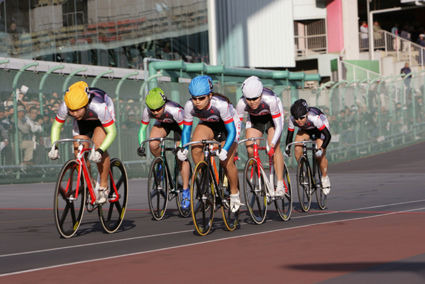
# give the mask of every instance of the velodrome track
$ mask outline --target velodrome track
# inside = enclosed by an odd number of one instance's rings
[[[298,201],[295,197],[295,210],[290,221],[282,222],[271,211],[267,223],[260,225],[250,224],[246,210],[241,214],[242,224],[239,230],[232,232],[224,231],[219,217],[215,220],[216,228],[209,236],[201,237],[194,234],[191,220],[178,217],[172,210],[164,221],[152,221],[146,201],[146,179],[130,180],[129,206],[123,229],[112,235],[104,234],[97,220],[97,214],[86,212],[78,236],[67,240],[59,238],[55,228],[52,210],[54,184],[0,185],[0,283],[102,283],[106,281],[139,283],[268,283],[425,283],[425,143],[420,143],[397,151],[331,166],[330,173],[333,188],[328,200],[328,209],[322,212],[316,209],[306,214],[298,211]],[[292,175],[293,188],[296,178]]]

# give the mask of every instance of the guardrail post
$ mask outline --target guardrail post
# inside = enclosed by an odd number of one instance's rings
[[[40,110],[40,114],[43,115],[44,113],[43,94],[42,90],[44,86],[46,80],[49,75],[53,72],[64,68],[64,65],[60,65],[50,69],[45,73],[40,81],[39,88],[39,94]]]
[[[91,87],[95,87],[96,84],[99,79],[104,76],[108,74],[114,73],[113,72],[113,70],[107,70],[109,71],[105,71],[97,75],[93,81],[92,82],[90,86]]]

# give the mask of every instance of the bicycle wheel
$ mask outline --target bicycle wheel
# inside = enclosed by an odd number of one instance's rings
[[[185,218],[189,217],[191,214],[190,207],[189,207],[186,209],[182,208],[181,205],[182,198],[183,186],[182,182],[178,182],[177,180],[175,181],[176,185],[176,204],[180,215]],[[192,175],[192,170],[190,162],[189,163],[189,177],[193,176]],[[180,176],[180,173],[178,173],[177,177]],[[176,160],[176,167],[177,165],[177,158]]]
[[[312,187],[311,180],[311,173],[306,159],[303,155],[298,162],[297,173],[297,185],[298,197],[301,208],[303,212],[308,212],[310,208],[311,204],[311,191]]]
[[[285,195],[282,197],[275,197],[274,203],[277,211],[279,215],[283,221],[286,221],[290,219],[293,207],[292,198],[292,192],[290,179],[288,170],[285,163],[284,168],[284,185]]]
[[[222,214],[224,223],[227,230],[229,231],[233,231],[238,227],[239,221],[239,210],[236,212],[232,212],[230,208],[230,186],[228,180],[228,179],[224,174],[223,176],[223,181],[220,181],[220,188],[219,192],[222,204],[221,209]]]
[[[54,214],[56,227],[61,237],[66,238],[70,238],[75,235],[81,223],[83,217],[86,198],[86,193],[83,175],[78,178],[78,171],[79,165],[76,160],[69,160],[63,166],[59,174],[55,189],[54,202]],[[77,193],[77,183],[78,185],[78,196]]]
[[[214,183],[208,167],[208,164],[204,161],[200,161],[195,168],[191,183],[191,206],[191,212],[196,232],[202,236],[207,235],[210,231],[212,227],[214,215],[215,207],[215,202]]]
[[[246,163],[244,171],[243,182],[244,195],[245,199],[245,203],[248,209],[250,215],[253,222],[257,224],[261,224],[265,221],[267,209],[267,200],[265,184],[260,172],[260,177],[258,174],[258,168],[259,166],[257,162],[254,158],[250,158]]]
[[[149,206],[152,216],[155,220],[159,220],[163,219],[166,211],[168,200],[168,189],[167,170],[164,162],[161,157],[156,157],[152,162],[148,177],[148,196]]]
[[[98,207],[98,212],[100,221],[103,228],[105,232],[109,233],[113,233],[117,231],[120,227],[123,221],[125,213],[126,213],[128,196],[128,182],[127,173],[125,168],[122,162],[117,158],[113,158],[110,163],[109,180],[109,187],[108,202]]]
[[[319,165],[316,164],[315,182],[316,192],[316,198],[319,208],[322,210],[326,209],[326,207],[327,195],[324,194],[322,190],[322,185],[321,180],[322,174]]]

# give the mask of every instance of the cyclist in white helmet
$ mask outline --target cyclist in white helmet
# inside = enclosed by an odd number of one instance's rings
[[[242,85],[243,96],[239,101],[236,108],[241,122],[246,114],[246,138],[258,137],[262,137],[263,133],[267,133],[268,137],[268,144],[269,148],[268,155],[273,158],[277,177],[277,185],[276,192],[271,192],[272,195],[281,196],[285,195],[283,178],[284,162],[282,152],[280,148],[280,138],[282,133],[284,116],[282,102],[270,89],[264,88],[262,83],[259,78],[255,76],[251,76],[244,81]],[[247,151],[249,156],[253,157],[253,142],[249,140],[246,144]]]

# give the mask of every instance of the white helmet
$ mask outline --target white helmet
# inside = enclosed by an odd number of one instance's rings
[[[263,89],[263,85],[259,78],[255,76],[251,76],[245,80],[242,85],[242,91],[245,98],[251,99],[259,97],[262,93]]]

